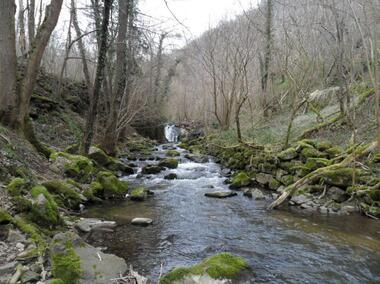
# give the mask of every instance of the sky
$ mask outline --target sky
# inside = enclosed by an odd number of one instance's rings
[[[210,27],[214,26],[221,20],[230,19],[246,10],[257,5],[258,0],[167,0],[168,8],[166,5],[164,0],[140,0],[139,7],[143,19],[151,24],[155,28],[177,32],[181,32],[184,37],[182,41],[192,39],[200,35]]]

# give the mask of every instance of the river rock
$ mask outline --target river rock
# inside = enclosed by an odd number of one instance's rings
[[[264,185],[268,185],[273,181],[274,177],[272,175],[263,173],[260,173],[256,175],[256,181],[261,184]]]
[[[328,191],[327,196],[331,199],[336,202],[341,203],[347,200],[349,197],[344,190],[338,187],[332,187],[328,189]]]
[[[142,168],[142,174],[157,174],[161,172],[163,170],[161,166],[153,165],[149,165]]]
[[[354,213],[359,212],[359,208],[355,206],[349,205],[345,205],[347,206],[342,206],[341,210],[342,214],[346,214],[348,215]]]
[[[248,189],[245,191],[244,192],[244,196],[246,196],[255,200],[261,200],[265,199],[265,197],[263,193],[259,189],[255,189],[251,188],[253,189]]]
[[[138,217],[140,218],[134,218],[131,222],[131,224],[141,226],[147,226],[152,224],[153,222],[153,220],[149,218],[144,218]]]
[[[116,222],[112,221],[103,221],[98,219],[88,218],[81,218],[75,225],[76,228],[85,233],[87,233],[93,230],[98,229],[108,229],[116,227]]]
[[[18,264],[18,262],[10,262],[0,266],[0,276],[6,275],[7,274],[11,274],[15,271]]]
[[[215,192],[211,192],[205,193],[206,198],[207,197],[214,198],[221,198],[219,199],[227,198],[235,196],[237,196],[237,193],[232,191],[217,191]]]
[[[304,195],[295,195],[297,196],[292,196],[291,201],[292,203],[296,205],[300,205],[309,201],[310,201],[310,198]]]
[[[177,179],[177,174],[175,173],[171,173],[167,175],[163,178],[167,180],[172,180]]]
[[[68,248],[67,244],[72,244],[72,247],[75,253],[80,259],[80,268],[82,271],[80,275],[79,283],[88,284],[101,284],[112,283],[111,279],[118,278],[126,272],[128,268],[124,259],[111,254],[106,254],[94,247],[86,243],[77,235],[71,232],[70,232],[56,234],[51,242],[50,251],[50,255],[53,260],[55,255],[61,255],[66,253],[69,248]]]

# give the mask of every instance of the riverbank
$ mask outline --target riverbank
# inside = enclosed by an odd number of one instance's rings
[[[355,214],[359,213],[371,218],[377,219],[380,215],[380,160],[374,145],[370,144],[366,145],[362,144],[344,148],[332,144],[326,141],[306,139],[295,142],[286,149],[271,145],[262,146],[253,144],[242,143],[231,146],[225,146],[211,136],[192,140],[184,141],[179,146],[186,148],[195,156],[205,154],[214,156],[222,165],[235,171],[229,180],[231,189],[242,190],[250,186],[260,186],[271,192],[274,199],[279,200],[271,204],[272,208],[280,206],[285,202],[289,205],[298,207],[305,211],[316,212],[323,214]]]

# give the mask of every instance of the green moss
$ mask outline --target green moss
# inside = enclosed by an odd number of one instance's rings
[[[12,219],[13,224],[17,227],[24,233],[28,235],[32,241],[33,241],[37,244],[38,254],[43,255],[47,247],[47,245],[41,233],[37,227],[35,225],[28,222],[23,218],[17,216]]]
[[[166,156],[171,157],[175,157],[180,156],[180,152],[179,152],[175,150],[169,150],[166,152]]]
[[[65,282],[61,279],[51,279],[49,283],[50,284],[65,284]]]
[[[278,158],[282,160],[287,161],[291,160],[297,157],[298,155],[296,148],[289,148],[279,153]]]
[[[80,203],[84,202],[81,195],[74,189],[73,185],[71,185],[61,180],[52,180],[50,181],[44,182],[42,185],[47,188],[50,193],[54,195],[56,201],[62,206],[75,209],[78,208]]]
[[[304,148],[301,153],[303,157],[308,158],[326,158],[328,155],[325,153],[321,152],[316,149],[312,148]]]
[[[85,192],[85,196],[88,198],[91,198],[93,196],[102,196],[103,192],[103,188],[102,184],[96,181],[95,181],[91,183],[89,187]],[[91,193],[90,195],[88,194]]]
[[[31,194],[34,199],[31,210],[30,215],[31,213],[31,219],[36,223],[42,226],[55,226],[61,223],[61,221],[58,210],[58,207],[54,200],[52,196],[44,186],[36,186],[31,190]],[[41,194],[46,198],[45,203],[38,203],[38,198]]]
[[[327,184],[340,187],[347,187],[351,185],[352,185],[353,178],[354,172],[356,177],[356,181],[359,182],[363,173],[362,171],[358,169],[346,168],[340,168],[342,169],[338,169],[326,172],[322,178]]]
[[[71,242],[67,241],[65,246],[65,250],[62,252],[56,253],[58,252],[52,252],[52,275],[56,278],[60,279],[64,283],[68,283],[73,284],[80,283],[79,280],[81,276],[82,272],[80,265],[80,258],[76,253]]]
[[[165,159],[161,161],[160,160],[159,166],[161,167],[165,167],[170,169],[174,169],[178,167],[178,161],[175,159],[171,158],[167,158]]]
[[[25,179],[21,178],[15,178],[11,180],[12,181],[8,184],[7,189],[8,193],[13,197],[23,195],[27,193],[30,187],[30,184]]]
[[[308,158],[305,164],[305,167],[311,171],[315,170],[319,168],[328,166],[332,164],[332,163],[330,160],[322,158]]]
[[[139,187],[134,189],[130,192],[130,196],[131,200],[138,201],[144,201],[147,197],[147,191],[146,189],[142,187]]]
[[[281,182],[286,186],[288,186],[294,183],[295,181],[296,180],[294,176],[290,175],[285,175],[281,178]]]
[[[231,187],[235,188],[239,188],[244,187],[250,185],[252,181],[251,178],[246,172],[242,171],[238,173],[232,178]]]
[[[329,158],[333,158],[337,157],[343,153],[343,152],[342,148],[335,146],[337,147],[332,147],[328,149],[327,149],[324,151],[328,154]]]
[[[65,174],[69,177],[73,178],[78,181],[83,183],[88,182],[91,178],[95,171],[94,165],[92,161],[88,158],[80,155],[73,155],[68,153],[62,152],[55,152],[50,155],[50,160],[55,161],[58,157],[62,157],[68,160],[64,167]]]
[[[99,172],[97,178],[97,182],[102,186],[103,190],[103,194],[105,197],[114,196],[123,196],[127,193],[128,189],[128,183],[124,181],[119,180],[112,172],[102,171],[103,172]]]
[[[247,262],[242,258],[233,255],[228,253],[220,253],[205,260],[199,264],[193,266],[189,268],[176,268],[164,276],[160,281],[161,284],[170,284],[182,280],[187,276],[194,275],[199,275],[208,274],[211,278],[216,279],[234,279],[238,277],[241,272],[249,267]]]
[[[109,165],[112,161],[112,158],[106,154],[103,150],[95,146],[91,146],[90,149],[88,157],[95,161],[99,166],[105,166]]]
[[[0,208],[0,224],[7,224],[11,222],[12,220],[12,218],[10,214],[4,209]]]
[[[269,186],[269,187],[271,190],[275,190],[278,189],[281,185],[281,183],[275,179],[274,178],[270,181]]]

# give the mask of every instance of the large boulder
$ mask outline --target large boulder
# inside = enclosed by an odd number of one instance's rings
[[[244,191],[244,196],[246,196],[255,200],[261,200],[265,199],[265,195],[261,192],[261,190],[253,188],[251,188]]]
[[[208,283],[212,284],[221,283],[230,283],[231,280],[238,280],[242,275],[245,272],[249,269],[248,263],[243,258],[227,253],[221,253],[208,258],[198,264],[188,268],[184,267],[179,268],[175,268],[169,272],[160,279],[160,284],[168,284],[203,283]]]
[[[128,183],[125,181],[119,180],[112,172],[104,171],[103,171],[98,174],[97,178],[97,182],[101,185],[102,189],[103,190],[98,190],[98,194],[101,193],[105,198],[112,197],[124,197],[125,195],[128,191]]]
[[[97,147],[93,146],[91,146],[89,150],[89,152],[88,157],[95,161],[97,164],[104,167],[108,165],[112,162],[112,158],[107,155],[103,150]]]
[[[54,196],[56,201],[62,206],[73,209],[78,209],[80,204],[86,202],[87,198],[79,192],[79,189],[74,186],[74,185],[64,181],[60,180],[51,180],[41,184]]]
[[[68,283],[101,284],[112,283],[111,279],[118,278],[126,272],[128,267],[124,259],[111,254],[106,254],[84,242],[79,236],[71,232],[55,234],[50,247],[50,252],[52,267],[52,274],[54,278],[62,280],[62,283]]]
[[[297,157],[298,155],[297,150],[294,148],[289,148],[279,153],[278,158],[284,161],[289,161]]]
[[[148,190],[143,187],[139,187],[134,189],[130,192],[130,196],[131,200],[136,201],[144,201],[148,196]]]
[[[163,170],[161,166],[155,165],[148,165],[142,168],[142,174],[157,174],[161,172]]]

